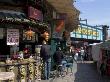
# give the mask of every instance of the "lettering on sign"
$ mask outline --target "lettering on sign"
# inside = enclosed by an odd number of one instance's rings
[[[92,36],[99,37],[99,32],[96,30],[91,29],[87,28],[83,28],[79,27],[80,28],[76,29],[76,33],[84,34],[85,35]],[[74,30],[73,32],[75,32]]]
[[[7,45],[19,45],[19,29],[7,29]]]

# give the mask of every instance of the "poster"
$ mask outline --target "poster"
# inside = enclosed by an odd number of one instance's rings
[[[52,37],[55,38],[62,38],[62,36],[64,29],[65,25],[65,21],[62,19],[56,19],[55,22],[55,28],[54,26]]]
[[[19,29],[7,29],[7,45],[19,45]]]

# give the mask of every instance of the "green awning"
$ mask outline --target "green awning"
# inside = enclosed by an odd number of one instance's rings
[[[43,29],[47,30],[48,28],[48,24],[47,24],[43,22],[36,21],[28,19],[25,14],[20,13],[22,14],[18,13],[19,14],[15,13],[10,13],[0,12],[0,22],[3,22],[4,20],[4,24],[6,21],[6,23],[10,23],[23,24],[27,24],[28,25],[36,28],[36,27],[41,30]]]
[[[26,19],[26,15],[21,13],[21,14],[14,13],[10,13],[0,12],[0,19],[4,19],[8,18],[12,19],[10,18],[15,19]]]

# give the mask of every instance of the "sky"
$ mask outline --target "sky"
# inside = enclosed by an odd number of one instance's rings
[[[110,26],[110,0],[76,0],[75,4],[74,2],[76,8],[80,11],[80,18],[83,19],[87,19],[87,21],[89,25],[94,25],[92,26],[97,25],[106,25]],[[110,32],[110,30],[108,31]],[[110,37],[110,33],[109,34]]]
[[[89,20],[88,21],[88,24],[91,25],[109,25],[110,27],[110,0],[76,0],[75,5],[75,6],[80,12],[80,18],[85,19]]]

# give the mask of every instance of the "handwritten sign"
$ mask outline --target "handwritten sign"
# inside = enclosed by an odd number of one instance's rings
[[[19,29],[7,29],[7,45],[19,45]]]

